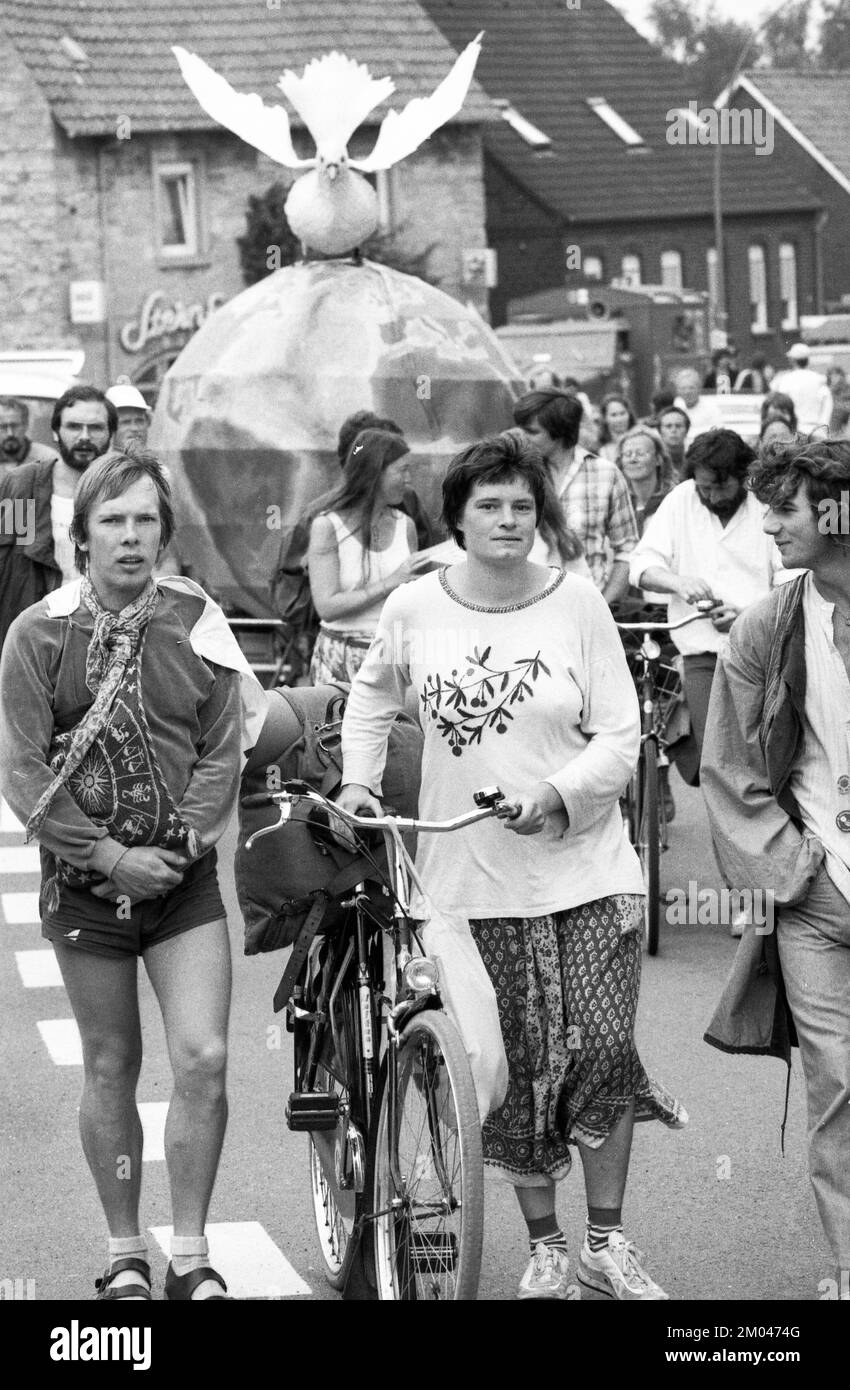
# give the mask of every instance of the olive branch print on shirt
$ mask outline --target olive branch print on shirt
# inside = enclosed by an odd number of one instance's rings
[[[480,745],[485,729],[494,729],[497,734],[504,734],[514,717],[510,707],[534,696],[533,685],[542,673],[551,677],[551,672],[542,660],[539,651],[534,657],[517,659],[514,665],[500,670],[488,665],[491,649],[489,645],[481,654],[476,647],[466,659],[469,664],[465,671],[452,670],[451,678],[442,678],[439,674],[427,676],[420,697],[425,715],[436,721],[439,733],[448,740],[452,754],[459,757],[465,747]]]

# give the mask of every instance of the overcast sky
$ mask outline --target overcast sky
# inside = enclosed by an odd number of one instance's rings
[[[754,25],[767,15],[780,9],[785,0],[714,0],[714,6],[722,16],[748,22]],[[646,17],[650,8],[650,0],[610,0],[614,5],[624,13],[632,25],[648,36],[651,36],[650,26],[646,23]],[[816,0],[810,7],[815,14],[821,9]],[[707,7],[705,1],[700,6],[701,10]]]

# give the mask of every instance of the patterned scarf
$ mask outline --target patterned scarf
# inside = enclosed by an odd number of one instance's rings
[[[117,614],[104,609],[87,575],[82,578],[81,599],[95,620],[86,660],[86,684],[96,699],[75,730],[62,767],[40,798],[26,824],[27,842],[36,836],[60,787],[66,785],[108,720],[113,700],[128,667],[135,657],[143,633],[155,610],[160,594],[151,578],[140,595]]]

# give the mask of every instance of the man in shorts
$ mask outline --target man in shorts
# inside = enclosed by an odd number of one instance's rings
[[[53,945],[82,1041],[85,1081],[80,1109],[81,1139],[109,1227],[109,1263],[99,1285],[99,1299],[151,1299],[150,1265],[138,1218],[143,1134],[134,1096],[142,1058],[136,960],[142,955],[162,1013],[175,1084],[165,1129],[165,1155],[172,1195],[174,1236],[165,1292],[169,1299],[223,1298],[224,1282],[210,1267],[204,1228],[226,1124],[225,1065],[231,974],[228,932],[217,881],[215,844],[225,828],[238,791],[244,703],[259,715],[263,696],[219,610],[197,586],[184,579],[152,580],[153,567],[174,532],[169,489],[157,460],[149,454],[110,451],[87,467],[76,491],[71,532],[79,578],[58,588],[17,616],[9,631],[0,668],[0,781],[5,798],[42,848],[41,932]]]

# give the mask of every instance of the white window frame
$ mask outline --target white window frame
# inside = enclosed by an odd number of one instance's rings
[[[683,265],[681,252],[673,248],[669,248],[661,252],[660,261],[661,285],[667,289],[676,290],[683,290]]]
[[[764,333],[768,331],[768,303],[767,266],[765,248],[761,243],[751,243],[748,247],[748,291],[750,311],[750,329],[752,333]]]
[[[382,235],[391,233],[395,225],[396,181],[394,168],[376,171],[375,180],[375,188],[378,205],[378,230]]]
[[[799,325],[798,313],[797,260],[796,245],[792,242],[784,241],[779,244],[779,274],[781,313],[781,329],[786,330],[796,330]]]
[[[163,161],[155,162],[154,174],[157,248],[158,256],[165,260],[184,260],[197,257],[201,254],[202,244],[200,209],[199,165],[193,160]],[[168,202],[164,186],[166,180],[186,178],[186,204],[180,213],[189,239],[179,244],[166,244],[163,239],[163,216]]]
[[[626,253],[621,258],[621,270],[619,281],[621,287],[626,288],[640,286],[643,282],[643,267],[642,258],[639,253]],[[627,269],[627,263],[632,263],[636,268],[636,276],[633,269]]]

